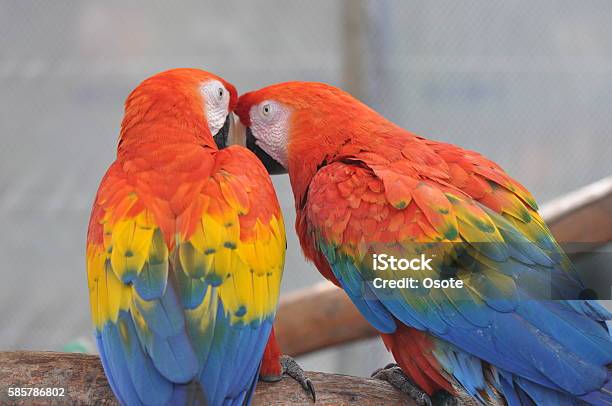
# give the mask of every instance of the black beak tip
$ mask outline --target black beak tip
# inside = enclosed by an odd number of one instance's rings
[[[228,139],[230,127],[230,116],[229,113],[223,125],[219,130],[213,137],[216,144],[219,149],[227,148],[228,144]]]
[[[250,128],[248,126],[246,129],[246,144],[247,148],[253,152],[260,160],[270,175],[281,174],[287,173],[286,169],[277,161],[269,155],[260,147],[256,144],[256,140]]]

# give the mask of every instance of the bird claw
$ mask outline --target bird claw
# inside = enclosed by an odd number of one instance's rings
[[[406,394],[416,402],[420,406],[432,406],[432,400],[427,393],[422,390],[415,384],[412,381],[401,369],[398,365],[393,363],[387,365],[383,368],[378,369],[370,376],[376,379],[382,380],[387,382],[402,392]]]
[[[458,398],[453,396],[445,390],[440,390],[435,392],[431,398],[432,402],[434,406],[458,406],[459,404]]]
[[[309,378],[305,375],[304,371],[296,361],[292,357],[285,355],[281,355],[280,361],[282,369],[282,373],[289,376],[296,381],[312,396],[313,402],[316,402],[316,396],[314,386]]]
[[[375,378],[380,379],[375,376],[380,372],[384,370],[386,370],[399,366],[395,363],[390,363],[385,366],[381,368],[376,369],[371,375],[372,378]]]

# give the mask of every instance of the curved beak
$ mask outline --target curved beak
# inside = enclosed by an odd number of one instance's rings
[[[219,149],[222,149],[228,146],[228,138],[232,131],[234,124],[233,113],[229,113],[225,120],[224,124],[219,130],[213,137],[216,144]]]
[[[246,147],[246,128],[239,119],[235,118],[233,113],[230,113],[231,117],[232,126],[230,131],[228,141],[228,145],[238,145]]]

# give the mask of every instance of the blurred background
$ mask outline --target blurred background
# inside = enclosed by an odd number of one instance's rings
[[[552,0],[492,2],[485,0],[466,2],[328,0],[306,1],[118,1],[0,1],[0,339],[0,349],[66,349],[70,343],[91,337],[84,254],[85,236],[90,207],[101,176],[114,157],[124,98],[144,78],[172,67],[198,67],[220,74],[243,91],[286,80],[321,80],[348,90],[386,116],[414,132],[482,152],[527,186],[541,203],[612,174],[612,3],[605,1],[566,1]],[[301,357],[300,362],[307,369],[365,375],[390,359],[378,338]],[[294,217],[293,202],[287,177],[275,177],[289,233],[287,263],[282,291],[288,292],[323,280],[313,266],[304,261],[293,231]]]

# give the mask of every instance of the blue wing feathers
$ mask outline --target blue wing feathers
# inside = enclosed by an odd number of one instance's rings
[[[142,298],[133,310],[141,314],[150,330],[140,331],[129,312],[123,311],[116,323],[108,322],[97,337],[99,352],[112,389],[122,404],[133,405],[182,404],[239,405],[250,399],[256,383],[261,357],[272,327],[272,319],[266,319],[261,323],[248,325],[240,324],[232,325],[215,291],[208,297],[216,302],[216,312],[204,334],[192,337],[189,332],[195,332],[195,326],[190,326],[186,320],[172,283],[168,283],[163,297],[145,302]]]
[[[336,277],[355,305],[373,326],[382,333],[391,333],[395,331],[396,327],[395,322],[389,312],[379,301],[363,280],[359,279],[359,275],[357,270],[351,262],[346,261],[337,261],[330,264]]]
[[[178,294],[181,300],[182,307],[186,309],[193,309],[201,304],[208,289],[209,284],[202,279],[204,278],[192,278],[189,276],[181,269],[180,264],[176,267],[178,268],[174,273],[176,277]]]
[[[122,345],[118,329],[116,324],[109,322],[102,329],[99,342],[102,344],[99,350],[101,357],[107,362],[103,362],[105,369],[106,375],[110,377],[116,389],[115,394],[120,399],[123,404],[132,405],[141,405],[142,403],[136,391],[130,376],[127,363],[123,352]]]
[[[108,348],[108,347],[104,345],[102,338],[102,333],[96,331],[96,342],[98,350],[102,365],[107,377],[112,390],[115,395],[118,399],[121,404],[126,404],[122,394],[124,392],[122,388],[120,388],[114,377],[113,373],[110,372],[114,370],[114,364],[111,366],[109,357],[106,355],[106,351],[105,347]]]
[[[605,385],[600,389],[594,391],[580,397],[584,401],[594,405],[612,405],[612,369],[611,371],[612,366],[609,366],[607,373],[607,381]]]
[[[525,403],[521,402],[520,398],[514,386],[513,379],[513,375],[506,373],[502,373],[501,370],[499,374],[500,376],[500,389],[504,396],[508,405],[509,406],[528,406],[529,404],[533,404],[533,402],[529,403]]]
[[[185,325],[184,311],[176,294],[174,284],[168,283],[162,297],[148,301],[142,299],[135,292],[132,296],[136,308],[145,321],[146,331],[141,332],[140,336],[145,340],[141,343],[146,349],[156,369],[168,380],[175,383],[187,383],[196,375],[198,368],[198,361]]]
[[[168,278],[168,263],[166,262],[155,264],[145,263],[140,273],[133,281],[133,285],[138,295],[145,300],[152,300],[161,297],[164,293]]]
[[[121,337],[123,342],[123,348],[129,373],[136,392],[144,404],[164,404],[169,400],[173,390],[172,384],[159,373],[158,369],[154,368],[151,359],[146,353],[139,341],[133,321],[131,317],[128,313],[123,313],[118,320],[119,331],[123,332],[126,337]]]
[[[154,334],[150,351],[150,355],[156,368],[170,381],[176,383],[186,383],[193,379],[197,373],[199,366],[197,361],[197,357],[186,332],[182,332],[172,337],[160,337]]]
[[[169,283],[162,297],[151,300],[144,300],[137,294],[132,294],[135,305],[145,321],[148,329],[149,329],[161,337],[169,337],[174,336],[185,330],[185,322],[184,311],[179,300],[174,287]]]
[[[214,391],[207,392],[208,402],[212,405],[221,404],[227,400],[242,401],[249,395],[248,390],[255,389],[251,381],[253,376],[257,376],[262,354],[270,333],[272,325],[271,320],[267,320],[257,326],[239,324],[231,325],[220,301],[219,300],[213,338],[208,352],[204,357],[203,366],[198,378],[203,388],[214,388]]]
[[[237,386],[243,388],[249,387],[253,374],[253,370],[258,369],[262,357],[258,355],[263,353],[265,345],[271,330],[272,324],[268,319],[259,325],[262,328],[254,328],[249,325],[242,327],[245,331],[243,334],[243,339],[238,348],[248,348],[255,344],[255,348],[247,354],[245,354],[240,351],[236,351],[235,358],[235,364],[239,363],[239,358],[244,357],[245,366],[246,365],[250,366],[250,368],[242,368],[236,371],[236,376]]]
[[[521,378],[515,378],[515,382],[517,383],[521,390],[525,392],[536,405],[575,405],[584,404],[576,398],[542,386]]]
[[[562,300],[576,297],[583,287],[568,261],[553,239],[541,237],[535,245],[524,236],[507,220],[492,211],[485,209],[507,243],[485,249],[477,244],[463,247],[455,258],[456,264],[470,271],[475,291],[433,292],[422,296],[414,292],[403,294],[397,289],[373,289],[366,291],[372,270],[359,268],[359,261],[345,254],[341,248],[319,239],[317,245],[328,261],[335,276],[355,304],[370,323],[382,332],[392,332],[394,318],[411,327],[425,331],[457,346],[459,352],[455,358],[438,353],[439,358],[471,394],[483,386],[483,372],[469,361],[475,357],[461,351],[466,351],[506,372],[499,379],[499,390],[506,393],[508,404],[580,404],[578,397],[601,404],[601,400],[610,401],[612,393],[608,368],[612,361],[612,341],[605,322],[611,318],[610,313],[594,301]]]

